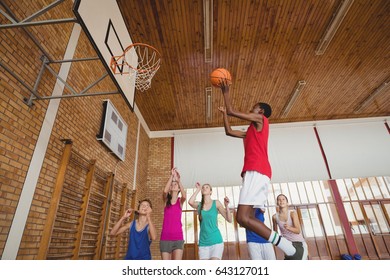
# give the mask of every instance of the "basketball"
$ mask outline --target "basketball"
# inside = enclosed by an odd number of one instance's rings
[[[232,80],[231,75],[229,71],[223,68],[217,68],[211,72],[210,77],[211,84],[215,87],[220,87],[221,85],[221,80],[226,80],[228,85],[231,85],[232,82],[230,81]]]

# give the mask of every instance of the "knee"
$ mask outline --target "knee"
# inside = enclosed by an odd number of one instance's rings
[[[240,225],[241,226],[246,228],[249,222],[249,216],[244,214],[242,211],[238,211],[236,217],[237,221]]]

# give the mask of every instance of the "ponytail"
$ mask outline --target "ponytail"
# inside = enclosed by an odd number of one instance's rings
[[[203,210],[204,202],[204,195],[202,195],[202,198],[199,206],[198,207],[198,216],[199,222],[202,222],[202,218],[201,211]]]
[[[171,199],[172,201],[172,196],[170,192],[168,192],[167,197],[166,206],[168,207],[172,205]]]
[[[200,222],[202,222],[202,218],[201,211],[203,210],[204,204],[204,196],[202,193],[202,198],[199,206],[198,207],[198,217]],[[207,184],[205,184],[202,186],[208,185],[210,189],[211,192],[212,190],[212,189],[211,185]]]

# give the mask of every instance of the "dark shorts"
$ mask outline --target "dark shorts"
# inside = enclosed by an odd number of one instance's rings
[[[172,253],[173,251],[178,249],[183,250],[184,246],[184,240],[171,241],[167,240],[160,240],[160,252],[163,252]]]

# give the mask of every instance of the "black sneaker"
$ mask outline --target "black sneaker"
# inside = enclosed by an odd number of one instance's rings
[[[303,258],[304,249],[303,246],[302,242],[292,242],[292,245],[295,247],[296,251],[294,255],[290,256],[285,255],[285,260],[302,260]]]

